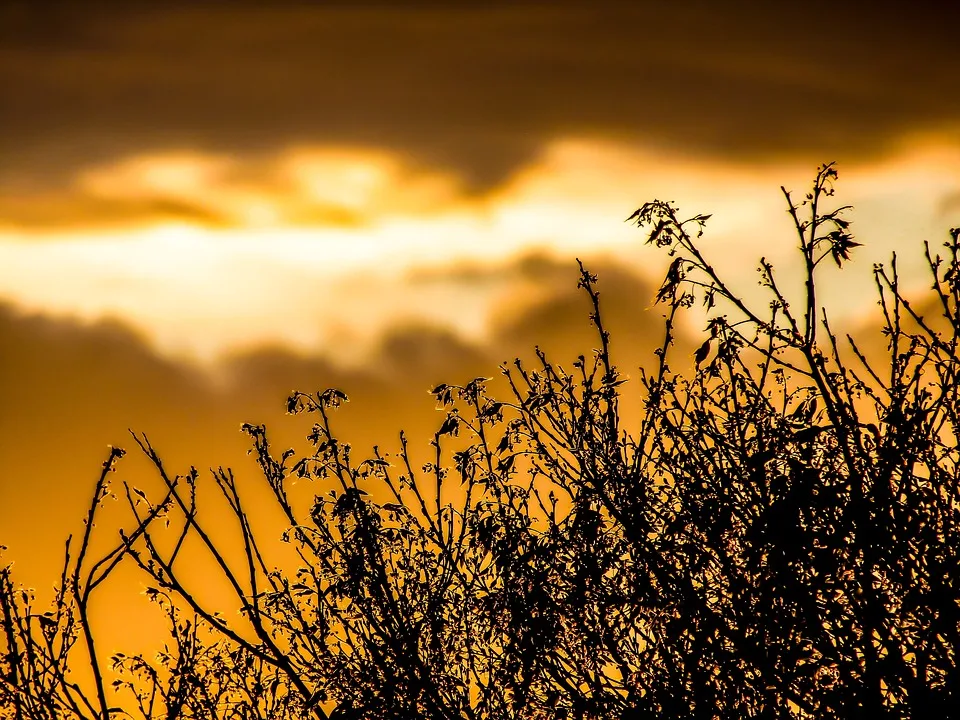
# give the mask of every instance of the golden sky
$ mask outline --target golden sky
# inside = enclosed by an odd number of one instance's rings
[[[804,190],[809,169],[799,162],[759,168],[727,161],[699,161],[619,142],[570,137],[545,144],[542,154],[487,191],[467,193],[456,174],[411,166],[397,153],[379,149],[322,146],[292,147],[259,159],[186,151],[134,155],[78,172],[67,189],[10,195],[0,203],[0,294],[19,309],[90,321],[113,318],[139,331],[153,349],[175,358],[208,363],[270,343],[353,363],[365,360],[387,328],[414,322],[444,327],[473,342],[484,342],[496,314],[520,289],[509,282],[510,273],[494,271],[535,252],[558,259],[608,256],[653,282],[664,258],[641,244],[642,234],[622,220],[642,198],[667,197],[691,211],[713,212],[707,248],[715,248],[716,264],[741,283],[748,281],[761,254],[778,262],[789,279],[794,245],[778,183]],[[851,162],[842,169],[842,199],[856,206],[857,235],[867,240],[860,262],[885,260],[899,245],[912,244],[902,263],[909,281],[916,281],[921,259],[915,244],[960,221],[960,147],[934,138],[911,143],[883,160]],[[840,313],[870,306],[868,272],[843,282]],[[483,283],[469,280],[470,269],[486,274]]]
[[[126,427],[148,431],[176,465],[247,464],[239,423],[269,421],[292,443],[307,431],[282,414],[288,391],[341,385],[354,399],[343,422],[358,445],[391,444],[401,425],[424,438],[436,419],[426,389],[439,382],[494,374],[498,363],[538,342],[569,358],[589,348],[585,307],[576,301],[573,256],[586,257],[597,271],[626,368],[643,362],[658,324],[652,297],[666,263],[623,219],[647,199],[672,199],[687,213],[713,213],[704,247],[746,293],[755,293],[755,262],[761,254],[779,263],[789,284],[794,245],[780,184],[802,194],[819,162],[839,161],[838,200],[855,205],[856,260],[825,296],[848,321],[871,307],[870,265],[900,248],[906,281],[922,288],[920,240],[939,243],[960,220],[960,66],[954,36],[958,12],[937,4],[859,3],[677,3],[342,3],[37,3],[0,3],[0,539],[36,580],[76,524],[107,444],[128,445]]]

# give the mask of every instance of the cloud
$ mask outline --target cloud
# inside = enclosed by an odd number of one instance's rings
[[[386,327],[425,324],[451,329],[469,341],[488,340],[496,304],[543,292],[523,276],[518,258],[557,260],[615,258],[626,269],[659,283],[668,258],[643,244],[645,234],[622,220],[644,201],[656,198],[676,201],[682,215],[712,213],[703,247],[717,268],[752,299],[766,303],[754,286],[756,262],[762,255],[776,265],[784,288],[800,288],[796,244],[779,185],[792,189],[797,198],[810,181],[811,167],[797,163],[766,167],[699,160],[635,145],[584,138],[557,139],[501,183],[482,193],[471,191],[460,177],[382,149],[299,146],[277,153],[230,157],[193,151],[137,155],[78,171],[56,201],[46,190],[1,201],[7,208],[33,208],[50,227],[15,225],[0,233],[0,295],[29,310],[92,319],[114,317],[134,326],[167,355],[212,361],[231,352],[272,343],[353,363],[370,355]],[[858,250],[843,283],[829,283],[825,296],[842,312],[857,313],[869,304],[870,273],[859,271],[908,243],[939,236],[950,224],[949,199],[960,187],[960,151],[956,145],[918,135],[883,162],[841,163],[838,199],[851,204]],[[904,283],[922,282],[922,254],[900,252]],[[104,207],[144,210],[124,225],[105,225],[119,216],[95,216]],[[164,208],[172,217],[157,218]]]
[[[283,149],[268,155],[230,156],[186,150],[153,153],[137,153],[79,169],[56,187],[13,189],[0,198],[0,226],[34,233],[68,229],[134,228],[162,224],[179,223],[212,228],[300,226],[355,228],[368,227],[384,217],[436,215],[467,199],[456,175],[414,166],[395,152],[362,147],[300,146]]]
[[[950,91],[960,63],[952,49],[957,10],[942,3],[914,3],[907,14],[898,3],[876,2],[866,14],[857,7],[817,0],[800,12],[790,5],[750,3],[510,3],[304,5],[300,2],[208,4],[185,3],[76,6],[66,3],[31,10],[28,3],[4,3],[0,93],[16,111],[0,115],[8,182],[71,171],[71,167],[146,149],[188,148],[233,154],[297,144],[372,145],[400,151],[428,165],[449,168],[477,186],[495,185],[557,136],[594,135],[724,159],[763,161],[797,158],[809,163],[842,154],[844,159],[877,158],[906,133],[957,128],[960,100]]]

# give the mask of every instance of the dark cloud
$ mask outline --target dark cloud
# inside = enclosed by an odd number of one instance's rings
[[[399,149],[427,163],[453,167],[477,183],[495,181],[553,136],[586,133],[740,159],[852,157],[880,153],[904,133],[957,126],[960,97],[953,91],[960,66],[953,36],[960,11],[948,3],[830,3],[819,0],[798,5],[754,2],[520,3],[307,4],[303,3],[60,3],[7,1],[0,11],[0,132],[7,184],[65,170],[68,166],[147,148],[187,147],[253,153],[296,142],[361,143]]]

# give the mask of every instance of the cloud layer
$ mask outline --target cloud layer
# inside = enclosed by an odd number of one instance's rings
[[[471,184],[490,185],[530,159],[553,137],[589,134],[674,149],[691,155],[768,161],[791,157],[811,164],[842,153],[849,159],[876,157],[906,134],[958,127],[960,100],[952,90],[960,61],[953,49],[958,10],[950,4],[873,2],[868,13],[858,6],[816,0],[800,6],[742,1],[722,3],[570,3],[363,3],[308,5],[299,2],[204,4],[188,3],[4,3],[0,20],[0,95],[13,111],[0,114],[7,183],[61,173],[76,165],[150,148],[190,147],[212,152],[270,149],[293,142],[393,147],[427,164],[461,172]]]
[[[482,341],[490,334],[493,309],[515,299],[523,283],[506,267],[532,252],[571,264],[575,256],[611,259],[657,283],[669,259],[643,244],[644,234],[622,221],[635,207],[652,198],[675,200],[684,214],[713,213],[704,242],[713,262],[747,293],[754,292],[754,267],[761,254],[778,265],[785,288],[797,285],[796,244],[779,185],[783,184],[801,198],[813,168],[800,163],[764,166],[692,159],[637,145],[571,137],[549,144],[531,161],[485,192],[471,191],[461,176],[414,163],[399,152],[376,148],[299,146],[273,154],[225,156],[192,151],[138,154],[79,169],[61,190],[24,190],[0,200],[0,296],[26,310],[92,321],[111,317],[134,327],[166,355],[209,361],[266,344],[278,344],[308,353],[321,352],[344,363],[367,360],[383,333],[397,324],[424,323],[440,326],[469,341]],[[932,138],[914,140],[880,162],[841,163],[838,202],[853,204],[857,268],[842,283],[830,282],[840,312],[856,313],[871,305],[869,263],[888,260],[892,251],[929,239],[938,242],[947,228],[960,223],[960,146]],[[905,283],[920,282],[921,254],[912,250],[900,254]],[[483,281],[470,282],[464,268],[482,272]]]

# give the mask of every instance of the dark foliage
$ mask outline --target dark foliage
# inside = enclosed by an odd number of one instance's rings
[[[432,441],[432,461],[415,467],[402,434],[399,453],[357,460],[331,429],[331,414],[347,397],[338,390],[291,396],[288,410],[315,417],[309,454],[273,453],[263,426],[244,425],[271,496],[289,525],[282,539],[298,562],[274,564],[230,470],[212,473],[238,530],[239,562],[209,533],[198,510],[198,473],[172,477],[145,437],[135,437],[163,481],[166,493],[155,498],[126,485],[116,491],[128,504],[132,523],[106,555],[90,558],[90,533],[120,450],[105,463],[77,553],[69,551],[53,609],[41,613],[0,569],[0,718],[152,718],[922,718],[960,715],[960,534],[960,396],[960,231],[952,229],[944,258],[927,250],[936,318],[921,316],[900,291],[895,264],[874,269],[887,351],[879,363],[850,337],[837,338],[817,297],[817,273],[824,260],[843,266],[856,246],[842,208],[830,209],[836,171],[827,164],[799,204],[784,190],[805,266],[804,302],[788,304],[769,263],[761,259],[760,275],[771,302],[759,313],[718,276],[699,248],[706,216],[681,221],[670,203],[649,202],[631,216],[673,260],[657,298],[666,309],[665,335],[653,367],[640,371],[643,413],[635,427],[625,427],[619,402],[631,386],[612,363],[595,277],[580,267],[600,347],[564,369],[539,351],[533,367],[518,361],[502,369],[511,392],[497,399],[485,377],[432,390],[446,415]],[[139,565],[170,627],[165,650],[154,658],[118,655],[105,665],[87,620],[88,599],[122,560]],[[184,577],[182,553],[207,552],[243,607],[240,616],[221,614],[200,599]],[[668,364],[677,314],[692,306],[705,308],[709,321],[691,373],[675,374]],[[73,663],[91,667],[90,681],[73,681]]]

